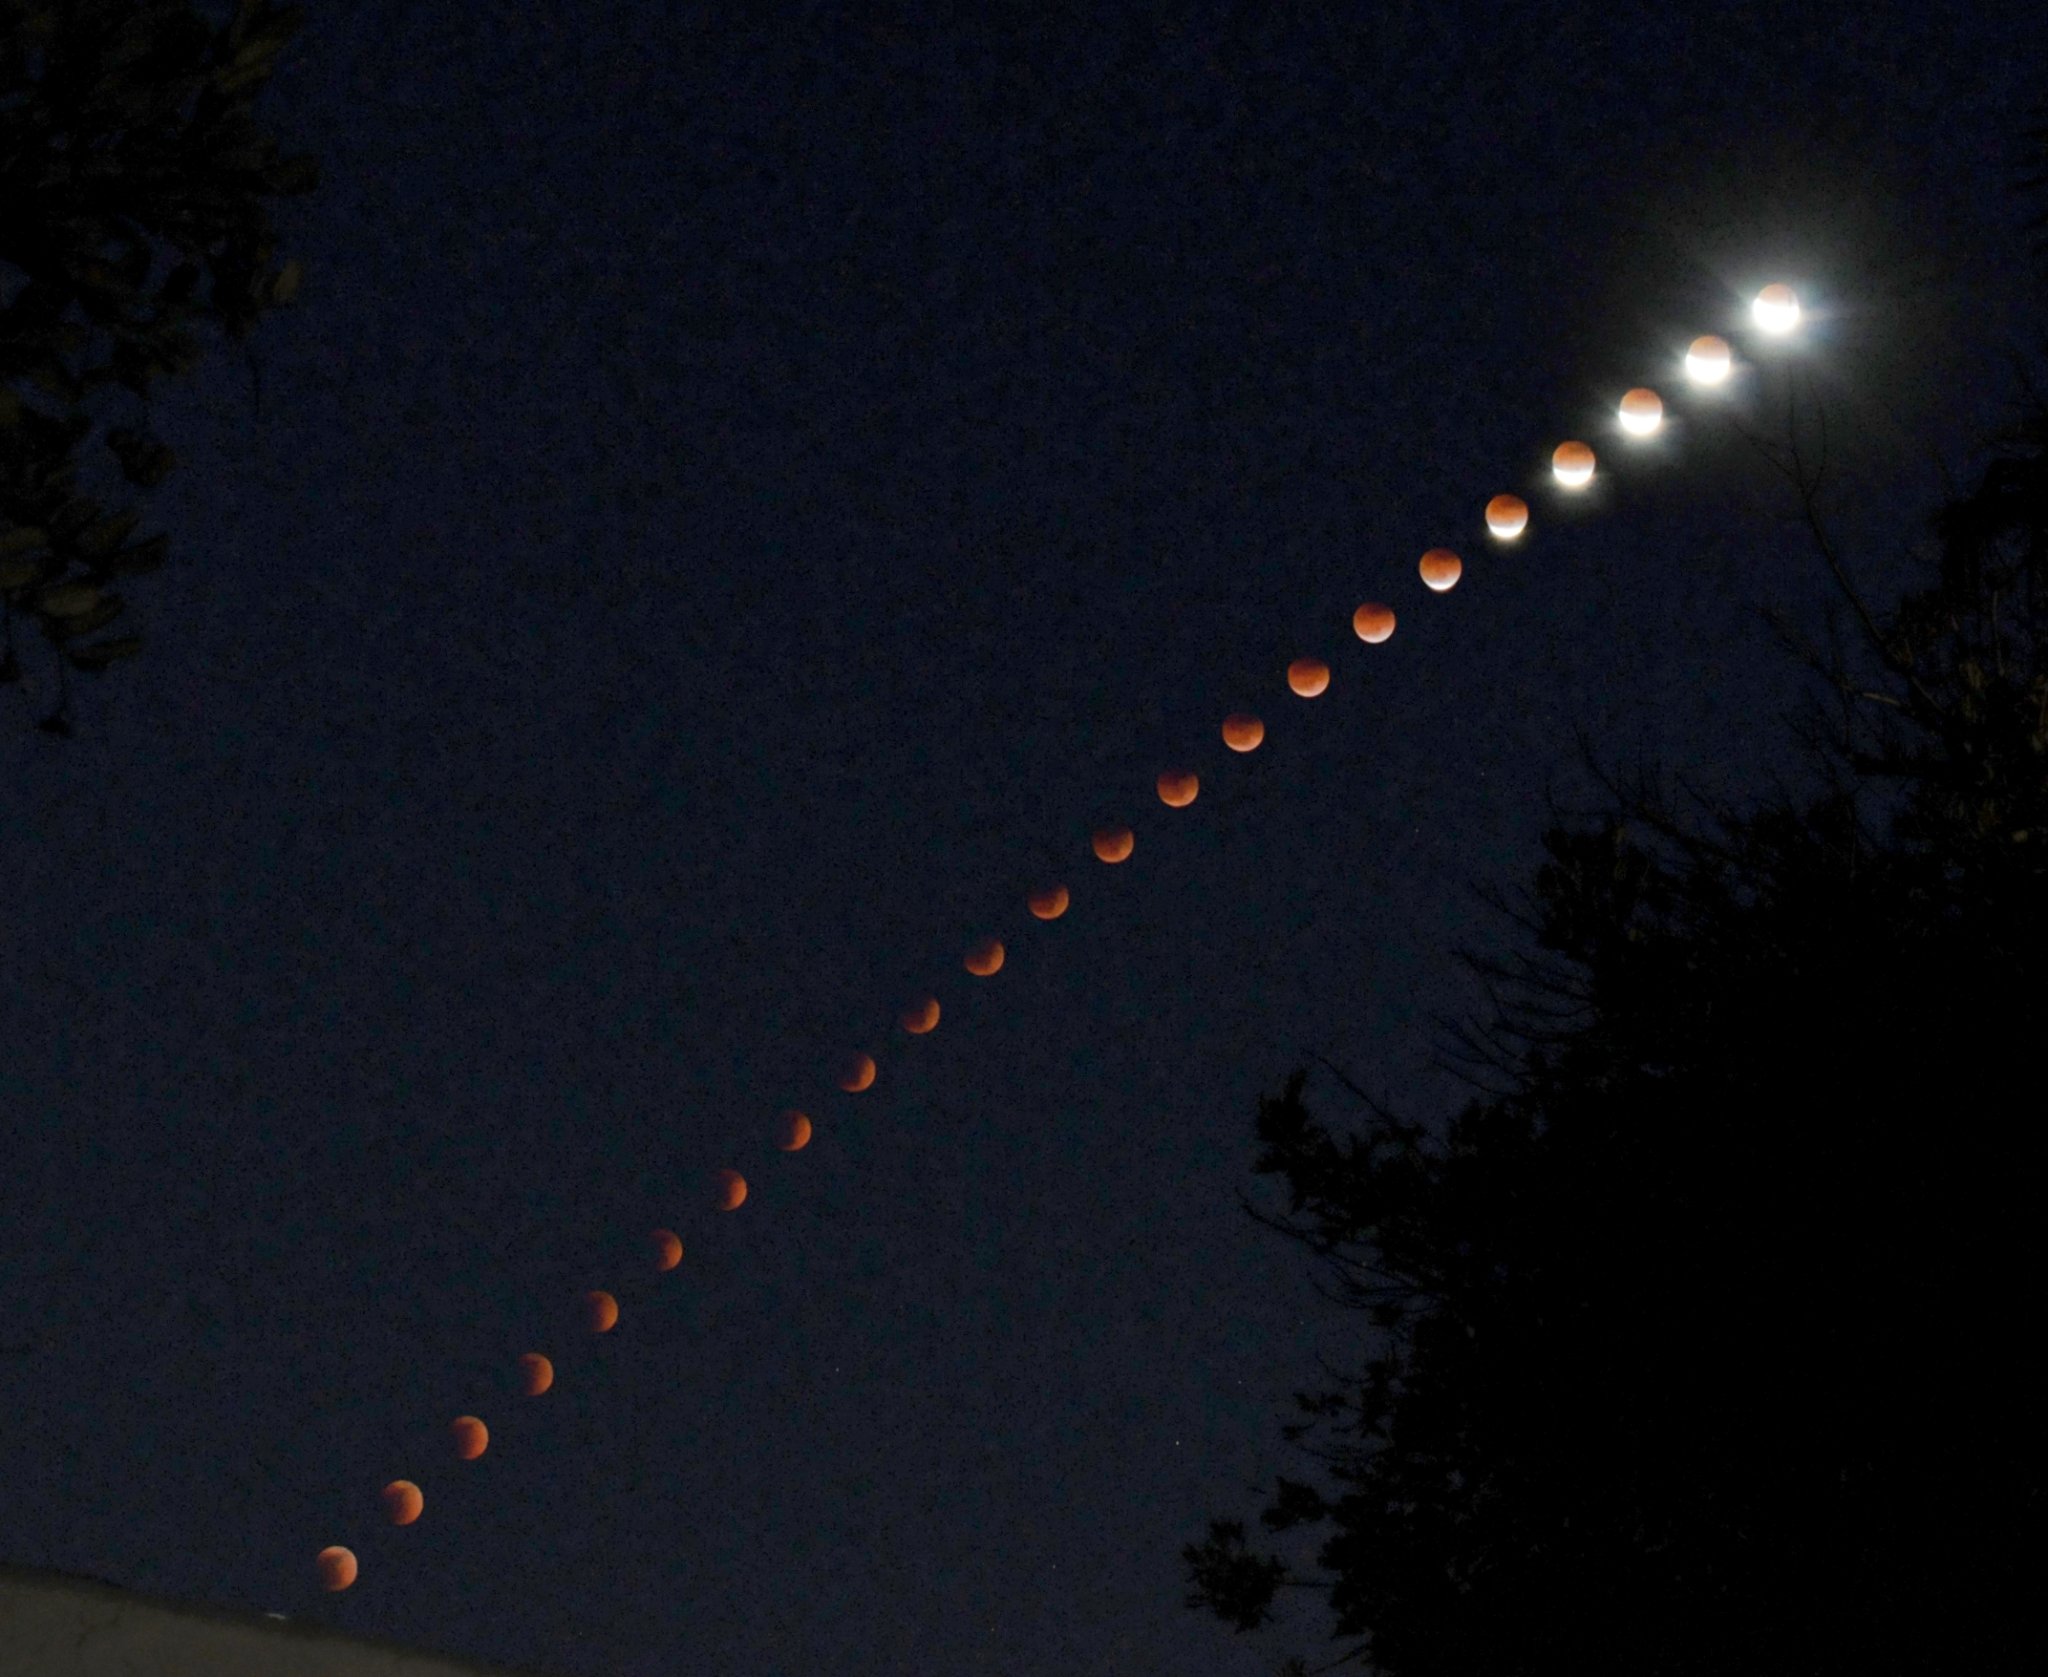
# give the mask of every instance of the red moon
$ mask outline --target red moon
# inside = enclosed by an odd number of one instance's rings
[[[1092,845],[1095,855],[1103,862],[1113,864],[1126,860],[1132,855],[1134,848],[1134,836],[1130,829],[1122,827],[1105,827],[1097,830],[1093,836]]]
[[[462,1460],[468,1461],[478,1459],[488,1447],[488,1429],[478,1417],[462,1415],[452,1422],[450,1429],[456,1455]]]
[[[1194,773],[1185,771],[1164,771],[1157,777],[1157,792],[1162,802],[1173,808],[1186,807],[1194,802],[1199,793],[1199,779]]]
[[[618,1321],[619,1311],[616,1300],[610,1293],[600,1290],[591,1290],[584,1295],[585,1321],[591,1332],[601,1334],[611,1331]]]
[[[1458,555],[1445,548],[1433,548],[1424,553],[1419,563],[1419,571],[1422,579],[1433,592],[1445,592],[1455,586],[1462,573],[1462,563]]]
[[[668,1272],[678,1267],[682,1259],[684,1250],[682,1241],[674,1231],[664,1228],[657,1228],[648,1235],[648,1246],[656,1272]]]
[[[813,1127],[810,1118],[802,1112],[792,1110],[784,1114],[779,1122],[776,1144],[779,1149],[790,1152],[801,1150],[812,1139]]]
[[[1583,487],[1593,478],[1596,464],[1594,451],[1583,442],[1572,440],[1559,444],[1552,456],[1554,476],[1563,487],[1574,489]]]
[[[748,1186],[745,1179],[738,1171],[729,1168],[716,1171],[714,1178],[714,1204],[720,1211],[732,1211],[737,1209],[747,1200]]]
[[[1394,611],[1379,602],[1365,602],[1358,607],[1353,616],[1354,631],[1360,640],[1369,644],[1380,644],[1390,638],[1395,629],[1396,621]]]
[[[844,1061],[838,1079],[838,1086],[843,1092],[854,1093],[862,1092],[872,1086],[876,1077],[876,1066],[874,1060],[865,1053],[855,1052]]]
[[[1069,892],[1064,885],[1053,885],[1030,893],[1028,900],[1029,911],[1038,919],[1048,921],[1058,918],[1066,912],[1070,902]]]
[[[1255,716],[1239,713],[1227,717],[1222,725],[1222,737],[1227,746],[1234,751],[1242,753],[1256,749],[1264,739],[1263,722]]]
[[[1528,520],[1528,506],[1520,497],[1510,494],[1497,494],[1489,500],[1485,509],[1485,517],[1490,533],[1498,539],[1511,540],[1519,536],[1526,527]]]
[[[405,1480],[395,1480],[386,1486],[381,1494],[386,1516],[392,1525],[403,1526],[410,1525],[419,1518],[423,1508],[423,1495],[416,1483]]]
[[[554,1373],[551,1361],[545,1355],[529,1352],[521,1356],[518,1361],[522,1394],[528,1396],[539,1396],[548,1391],[553,1383]]]
[[[906,1006],[900,1016],[900,1023],[903,1030],[911,1034],[926,1034],[935,1028],[940,1018],[940,1006],[936,998],[928,996]]]
[[[1330,680],[1330,668],[1320,660],[1303,657],[1291,663],[1288,670],[1288,683],[1293,692],[1304,698],[1314,698],[1327,690]]]
[[[1005,956],[1004,945],[992,935],[979,941],[967,952],[963,964],[972,975],[984,977],[990,976],[999,971],[1004,963]]]
[[[337,1545],[323,1549],[316,1559],[321,1588],[334,1593],[345,1590],[354,1584],[358,1575],[357,1557],[348,1549]]]

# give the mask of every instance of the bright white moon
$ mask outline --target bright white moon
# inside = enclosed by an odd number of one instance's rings
[[[1800,306],[1791,288],[1781,283],[1775,283],[1764,287],[1752,303],[1752,315],[1761,330],[1777,335],[1788,333],[1798,324],[1801,316]]]
[[[1731,367],[1731,353],[1726,341],[1715,335],[1705,335],[1695,339],[1689,347],[1684,363],[1686,373],[1694,382],[1707,385],[1719,384],[1728,377]]]

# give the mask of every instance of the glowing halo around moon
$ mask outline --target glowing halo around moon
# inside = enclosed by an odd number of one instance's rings
[[[1170,808],[1184,808],[1196,801],[1199,791],[1199,779],[1192,771],[1164,771],[1157,777],[1156,788],[1160,800]]]
[[[1107,864],[1118,864],[1128,859],[1134,852],[1134,835],[1128,827],[1109,826],[1097,830],[1092,837],[1092,848],[1098,859]]]
[[[917,1035],[927,1034],[935,1028],[940,1018],[940,1005],[935,997],[925,996],[906,1005],[899,1016],[899,1024],[906,1033]]]
[[[1731,350],[1726,340],[1710,334],[1694,338],[1684,358],[1684,368],[1688,377],[1696,383],[1704,385],[1717,385],[1725,381],[1732,367]]]
[[[683,1258],[683,1244],[680,1238],[674,1231],[664,1228],[657,1228],[649,1233],[648,1246],[656,1272],[666,1273],[677,1268]]]
[[[1066,886],[1055,884],[1031,892],[1027,900],[1030,911],[1038,920],[1049,921],[1057,919],[1065,913],[1070,903],[1070,896]]]
[[[1626,392],[1619,405],[1618,418],[1622,429],[1631,436],[1645,437],[1657,431],[1662,424],[1663,410],[1661,399],[1655,391],[1646,387],[1639,387]]]
[[[1462,563],[1458,555],[1446,548],[1433,548],[1423,553],[1418,566],[1419,573],[1426,586],[1434,592],[1442,593],[1454,588],[1462,575]]]
[[[1293,661],[1288,668],[1287,677],[1289,687],[1296,695],[1306,699],[1318,697],[1328,689],[1331,677],[1329,666],[1319,659],[1304,657]]]
[[[387,1520],[395,1526],[408,1526],[419,1518],[423,1510],[423,1495],[416,1483],[400,1479],[387,1484],[380,1495]]]
[[[584,1317],[587,1326],[595,1335],[610,1332],[616,1325],[619,1318],[619,1308],[615,1297],[604,1290],[591,1290],[583,1296]]]
[[[1529,514],[1526,502],[1513,494],[1498,494],[1489,500],[1484,511],[1489,533],[1497,539],[1506,541],[1518,538],[1527,526]]]
[[[862,1052],[855,1052],[846,1057],[842,1063],[837,1079],[837,1086],[845,1093],[859,1093],[871,1088],[875,1081],[877,1068],[873,1058]]]
[[[1774,283],[1764,287],[1752,302],[1752,316],[1760,329],[1773,335],[1781,336],[1790,332],[1799,324],[1802,310],[1795,294],[1789,286],[1781,283]]]
[[[1594,475],[1596,463],[1594,451],[1582,442],[1573,440],[1560,443],[1552,455],[1553,476],[1562,487],[1572,490],[1581,489],[1591,482]]]
[[[963,963],[969,973],[978,977],[992,976],[1002,968],[1005,958],[1004,946],[999,939],[989,936],[978,940],[966,953]]]
[[[522,1394],[531,1397],[543,1395],[551,1388],[554,1378],[554,1370],[550,1359],[541,1353],[529,1352],[518,1359]]]
[[[801,1151],[812,1139],[813,1127],[810,1118],[802,1112],[792,1110],[784,1114],[778,1123],[776,1146],[786,1152]]]
[[[1370,644],[1382,644],[1393,635],[1396,625],[1395,612],[1380,602],[1367,601],[1358,606],[1353,615],[1353,630],[1361,641]]]
[[[450,1425],[450,1436],[456,1456],[462,1461],[473,1461],[482,1456],[488,1447],[489,1435],[484,1422],[475,1416],[465,1415],[456,1418]]]
[[[321,1588],[332,1593],[349,1589],[356,1581],[358,1574],[358,1562],[352,1551],[343,1546],[335,1545],[320,1550],[316,1562]]]
[[[726,1168],[713,1173],[713,1203],[718,1210],[728,1212],[737,1210],[745,1201],[748,1195],[748,1186],[744,1177],[736,1170]]]

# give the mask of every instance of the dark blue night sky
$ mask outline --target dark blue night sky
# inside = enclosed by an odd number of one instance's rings
[[[1778,718],[1798,687],[1758,608],[1819,625],[1826,579],[1733,416],[1767,429],[1792,368],[1828,398],[1843,475],[1842,539],[1880,595],[1970,443],[2002,415],[2025,302],[2017,149],[2040,66],[2029,6],[1429,5],[859,9],[370,1],[313,13],[260,111],[324,183],[278,213],[304,292],[251,340],[261,376],[228,350],[158,404],[181,467],[150,503],[174,564],[132,593],[150,651],[80,690],[74,742],[35,732],[36,695],[0,706],[0,1344],[0,1557],[576,1677],[785,1673],[1265,1674],[1284,1649],[1187,1611],[1179,1547],[1293,1461],[1277,1436],[1288,1394],[1357,1334],[1245,1215],[1255,1103],[1311,1052],[1432,1122],[1459,1102],[1432,1016],[1479,1005],[1453,954],[1512,936],[1473,893],[1527,876],[1546,806],[1588,796],[1574,735],[1614,764],[1647,755],[1738,797],[1800,771]],[[1698,331],[1754,348],[1745,301],[1782,278],[1810,304],[1810,328],[1710,400],[1686,391],[1675,358]],[[1550,448],[1575,435],[1601,451],[1596,490],[1569,505],[1546,482]],[[1612,406],[1642,382],[1672,404],[1660,439],[1625,447]],[[1531,536],[1496,548],[1479,512],[1502,489],[1529,497]],[[386,1527],[376,1493],[398,1475],[425,1487],[420,1524]],[[329,1542],[362,1558],[354,1590],[323,1595],[311,1560]],[[1415,559],[1439,543],[1467,557],[1456,591],[1424,591]],[[1216,737],[1227,711],[1263,714],[1267,745],[1238,759]],[[593,1340],[575,1314],[587,1286],[618,1292],[620,1327]],[[463,1411],[490,1422],[489,1454],[457,1464],[445,1428]],[[1305,652],[1334,666],[1325,698],[1292,698],[1283,670]],[[1137,831],[1129,864],[1095,863],[1087,834],[1110,818]],[[639,1248],[654,1224],[682,1232],[683,1267],[655,1278]],[[873,1091],[843,1096],[830,1074],[853,1046],[882,1061]],[[1192,809],[1162,808],[1152,777],[1183,762],[1203,777]],[[928,988],[945,1010],[928,1039],[895,1030],[898,1006]],[[730,1164],[754,1185],[738,1214],[710,1209],[708,1173]],[[792,1105],[818,1121],[807,1151],[779,1154],[771,1121]],[[513,1358],[552,1354],[555,1391],[516,1398]],[[970,979],[960,954],[989,931],[1010,947],[999,975]],[[1349,632],[1364,598],[1400,614],[1384,647]],[[1023,894],[1057,877],[1074,907],[1041,926]]]

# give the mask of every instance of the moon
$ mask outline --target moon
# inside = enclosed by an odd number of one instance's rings
[[[1028,907],[1034,916],[1043,921],[1054,920],[1063,915],[1069,906],[1071,896],[1063,884],[1054,884],[1031,892],[1028,901]]]
[[[1656,432],[1662,424],[1662,400],[1655,391],[1646,387],[1638,387],[1626,392],[1619,405],[1618,416],[1622,429],[1631,436],[1644,437]]]
[[[454,1449],[459,1460],[470,1461],[479,1458],[488,1447],[488,1429],[480,1418],[466,1415],[456,1418],[451,1424],[450,1430]]]
[[[1302,698],[1314,698],[1327,690],[1330,682],[1329,666],[1316,658],[1304,657],[1293,661],[1288,668],[1288,683],[1293,692]]]
[[[855,1052],[844,1060],[837,1080],[838,1086],[843,1092],[854,1093],[863,1092],[872,1086],[876,1078],[877,1069],[874,1060],[865,1053]]]
[[[1730,373],[1732,363],[1730,348],[1726,341],[1718,336],[1709,334],[1695,338],[1690,345],[1684,359],[1685,372],[1694,382],[1705,385],[1715,385],[1724,381]]]
[[[1796,327],[1801,317],[1801,307],[1791,287],[1780,282],[1764,286],[1752,303],[1752,316],[1761,329],[1773,335],[1785,335]]]
[[[518,1358],[522,1394],[531,1397],[542,1395],[551,1388],[554,1378],[554,1370],[550,1359],[541,1353],[529,1352]]]
[[[738,1209],[745,1201],[748,1195],[748,1186],[743,1176],[736,1170],[726,1168],[716,1172],[714,1178],[714,1203],[717,1209],[729,1212]]]
[[[810,1117],[799,1111],[791,1110],[784,1113],[778,1122],[776,1144],[779,1149],[788,1152],[799,1151],[809,1143],[814,1132]]]
[[[1432,548],[1422,555],[1418,567],[1421,578],[1432,591],[1440,593],[1449,591],[1456,585],[1462,573],[1462,563],[1458,555],[1446,548]]]
[[[1523,498],[1504,493],[1493,496],[1486,504],[1485,517],[1490,534],[1501,540],[1513,540],[1522,534],[1528,523],[1528,507]]]
[[[1114,864],[1127,860],[1134,851],[1134,835],[1128,827],[1108,826],[1097,830],[1093,836],[1092,847],[1095,854],[1103,863]]]
[[[319,1552],[316,1563],[321,1587],[331,1593],[349,1589],[356,1581],[358,1574],[357,1558],[349,1548],[336,1545],[327,1547]]]
[[[1353,630],[1360,640],[1368,644],[1380,644],[1389,639],[1395,630],[1396,620],[1394,612],[1383,603],[1368,601],[1360,605],[1353,614]]]
[[[920,1035],[928,1033],[935,1028],[940,1018],[940,1005],[935,997],[927,996],[907,1005],[901,1012],[899,1021],[903,1030],[910,1034]]]
[[[1593,478],[1596,463],[1594,451],[1582,442],[1574,440],[1560,443],[1552,455],[1553,473],[1558,483],[1567,490],[1584,488]]]
[[[1199,779],[1193,772],[1168,770],[1161,773],[1157,779],[1157,792],[1162,802],[1173,808],[1183,808],[1193,803],[1199,792]]]
[[[423,1510],[423,1495],[416,1483],[401,1479],[392,1482],[382,1489],[381,1498],[387,1518],[392,1525],[405,1526],[415,1523]]]
[[[1005,958],[1005,950],[999,939],[989,936],[977,941],[966,953],[963,964],[968,972],[979,977],[991,976],[1002,968]]]
[[[1227,716],[1222,725],[1222,737],[1226,745],[1235,752],[1246,753],[1256,749],[1262,743],[1265,732],[1263,722],[1256,716],[1239,713]]]
[[[684,1250],[682,1241],[674,1231],[664,1228],[658,1228],[650,1232],[647,1242],[656,1272],[668,1272],[678,1267],[682,1259]]]
[[[583,1297],[585,1320],[591,1332],[601,1334],[611,1331],[619,1320],[619,1309],[616,1299],[608,1292],[601,1290],[590,1290]]]

